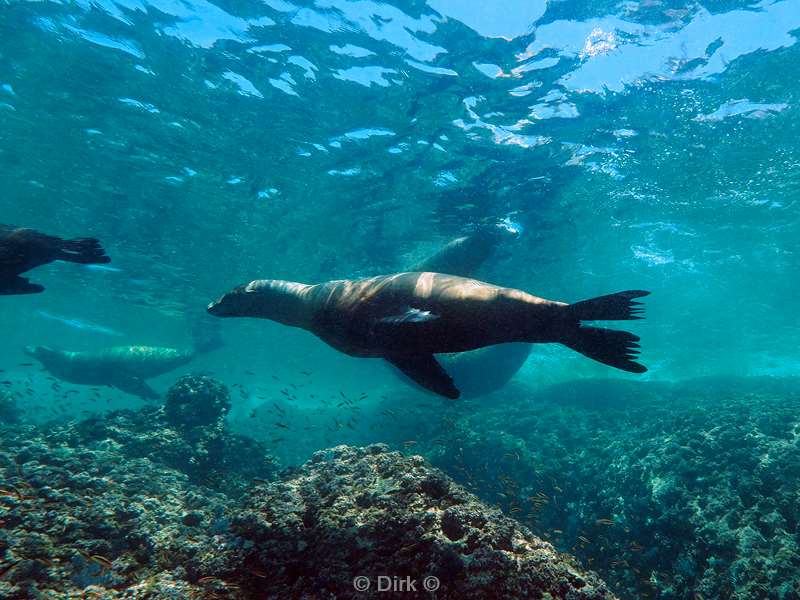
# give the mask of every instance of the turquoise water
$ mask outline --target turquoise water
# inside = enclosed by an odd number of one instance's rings
[[[556,345],[536,346],[510,387],[482,399],[496,410],[507,393],[518,401],[574,380],[615,378],[667,385],[707,377],[706,398],[725,377],[793,377],[800,374],[798,302],[800,291],[800,82],[800,5],[794,0],[605,2],[514,0],[498,5],[475,0],[373,1],[78,0],[0,3],[0,221],[69,238],[96,236],[113,259],[106,269],[56,262],[26,274],[47,289],[40,295],[0,297],[0,364],[32,421],[44,422],[64,400],[22,350],[28,344],[87,351],[128,344],[191,348],[191,330],[208,303],[238,284],[263,277],[312,283],[402,271],[478,225],[513,222],[522,233],[480,271],[485,280],[567,303],[625,289],[649,289],[646,320],[628,326],[641,338],[644,375],[624,374]],[[230,319],[221,324],[225,345],[149,383],[162,394],[182,372],[208,371],[234,390],[231,422],[236,429],[276,443],[275,453],[291,464],[332,443],[380,441],[395,437],[381,422],[328,425],[345,407],[319,407],[319,398],[362,398],[365,405],[417,406],[414,418],[427,422],[452,408],[399,380],[382,361],[347,357],[300,330],[261,320]],[[308,431],[296,439],[249,415],[285,399],[288,389]],[[74,418],[98,412],[90,391],[81,386],[61,411]],[[108,389],[106,408],[140,407],[140,399]]]

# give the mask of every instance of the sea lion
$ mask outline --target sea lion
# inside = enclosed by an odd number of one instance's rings
[[[57,350],[46,346],[29,346],[24,349],[26,354],[40,361],[47,371],[59,379],[75,384],[113,387],[144,399],[156,399],[160,395],[144,380],[159,376],[187,364],[200,355],[211,351],[223,345],[218,328],[214,325],[209,326],[205,319],[198,319],[193,326],[194,347],[190,351],[172,348],[135,345],[113,347],[94,352],[74,352]]]
[[[510,381],[525,363],[533,346],[526,343],[506,343],[467,352],[438,355],[437,359],[453,380],[462,397],[478,397],[498,390]],[[493,224],[480,226],[468,234],[452,240],[437,252],[412,266],[408,271],[429,271],[474,278],[481,267],[495,255],[499,249],[519,238],[521,227],[513,223],[501,222]],[[407,384],[415,385],[414,381],[395,368],[391,367]]]
[[[208,313],[220,317],[249,317],[264,318],[308,330],[333,347],[352,356],[385,358],[420,385],[443,396],[456,399],[461,395],[452,379],[436,360],[434,354],[462,352],[506,342],[561,343],[593,359],[626,371],[640,373],[647,368],[633,360],[639,352],[638,337],[629,332],[583,326],[582,321],[639,319],[642,304],[633,300],[650,292],[631,290],[570,304],[543,299],[516,289],[497,286],[472,279],[432,272],[408,272],[356,280],[342,280],[313,285],[277,280],[257,280],[236,288],[208,306]]]
[[[98,240],[91,238],[83,238],[68,240],[44,234],[34,230],[0,224],[0,295],[28,294],[39,293],[45,289],[43,285],[33,283],[18,275],[37,267],[58,260],[86,264],[100,264],[109,263],[110,259],[105,253]]]
[[[108,386],[145,399],[156,399],[160,395],[144,380],[164,374],[174,369],[187,364],[195,358],[196,353],[169,348],[144,346],[122,346],[109,348],[96,352],[74,352],[57,350],[46,346],[29,346],[24,349],[26,354],[40,361],[47,371],[57,378],[73,384],[101,386]]]

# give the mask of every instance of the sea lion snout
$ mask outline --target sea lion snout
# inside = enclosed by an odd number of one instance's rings
[[[207,307],[207,312],[214,316],[221,317],[234,316],[228,312],[228,308],[225,303],[225,296],[216,301],[210,303]]]
[[[306,326],[311,316],[312,308],[305,299],[312,286],[298,283],[279,280],[255,280],[231,290],[216,301],[208,305],[207,313],[219,317],[251,317],[271,319],[291,326]]]
[[[230,317],[243,316],[247,314],[248,308],[251,303],[248,296],[253,294],[253,290],[248,288],[250,284],[240,286],[229,292],[207,306],[207,312],[212,315],[218,317]]]
[[[22,348],[25,354],[40,361],[40,362],[57,360],[58,351],[48,346],[35,346],[29,345]]]

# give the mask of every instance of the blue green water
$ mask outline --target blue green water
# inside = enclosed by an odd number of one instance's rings
[[[8,377],[37,391],[25,400],[34,420],[48,417],[56,400],[43,373],[26,366],[25,344],[50,345],[72,350],[93,350],[124,343],[189,348],[191,323],[207,303],[234,286],[260,277],[312,282],[401,271],[476,225],[506,220],[520,225],[521,236],[481,273],[489,281],[568,302],[626,289],[648,289],[647,319],[629,326],[641,339],[645,375],[626,375],[558,346],[537,346],[513,382],[518,396],[577,379],[617,378],[670,384],[699,377],[791,377],[800,374],[798,299],[800,295],[800,43],[800,4],[793,0],[660,0],[639,2],[514,0],[502,3],[456,0],[374,2],[367,0],[88,0],[0,3],[0,221],[67,237],[96,236],[113,259],[107,270],[57,262],[27,274],[48,288],[40,295],[0,297],[0,366]],[[347,394],[426,401],[435,413],[438,401],[405,386],[379,361],[347,357],[305,332],[266,321],[228,320],[222,324],[226,346],[150,383],[162,393],[180,373],[201,370],[248,389],[234,396],[233,420],[268,440],[245,416],[295,383],[299,404],[313,410],[316,398]],[[68,408],[70,416],[96,410],[82,389]],[[141,406],[137,398],[109,391],[110,408]],[[347,428],[326,441],[349,441]],[[502,391],[485,400],[502,402]]]

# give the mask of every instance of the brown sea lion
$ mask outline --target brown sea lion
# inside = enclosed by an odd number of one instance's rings
[[[68,240],[44,234],[34,230],[0,224],[0,295],[29,294],[42,292],[44,287],[18,275],[32,269],[57,260],[86,264],[102,264],[111,262],[97,239],[91,238]]]
[[[639,352],[638,337],[628,332],[583,326],[582,321],[639,319],[641,303],[633,300],[650,292],[631,290],[570,304],[543,299],[516,289],[497,286],[471,279],[431,272],[409,272],[358,280],[342,280],[313,285],[277,280],[257,280],[235,289],[209,305],[208,313],[221,317],[250,317],[265,318],[310,331],[336,349],[353,356],[385,358],[425,388],[447,397],[456,398],[460,395],[451,378],[437,362],[434,354],[460,352],[508,342],[561,343],[595,360],[626,371],[641,373],[647,369],[633,360]]]

